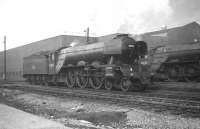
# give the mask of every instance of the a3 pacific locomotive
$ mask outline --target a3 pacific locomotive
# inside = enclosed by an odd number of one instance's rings
[[[126,34],[122,34],[117,36],[111,40],[106,42],[99,42],[90,44],[82,45],[71,47],[67,47],[61,48],[55,51],[45,52],[41,52],[24,58],[23,67],[23,75],[30,83],[34,84],[38,84],[47,85],[50,83],[59,84],[57,83],[62,83],[68,87],[72,88],[74,87],[78,87],[82,88],[91,87],[95,89],[105,88],[106,90],[110,90],[114,88],[121,89],[122,91],[137,90],[144,90],[149,83],[150,74],[147,56],[147,44],[142,41],[136,41],[132,38]]]
[[[162,30],[151,32],[146,33],[142,35],[141,34],[141,38],[145,41],[148,42],[149,53],[151,60],[152,80],[159,81],[199,81],[200,79],[200,26],[197,22],[193,22],[182,26],[181,26],[173,28],[166,29],[168,28],[163,28]]]
[[[193,42],[195,43],[178,45],[168,46],[162,46],[158,47],[153,50],[152,51],[150,57],[152,58],[151,62],[151,68],[153,75],[153,80],[163,80],[182,81],[200,81],[200,46],[199,42]]]

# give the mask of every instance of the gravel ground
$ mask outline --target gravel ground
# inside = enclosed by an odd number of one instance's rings
[[[17,108],[40,116],[60,122],[70,127],[74,128],[105,129],[113,129],[117,128],[122,129],[122,128],[127,129],[182,129],[200,129],[200,118],[184,118],[181,116],[175,115],[171,115],[166,112],[164,113],[156,113],[149,111],[145,111],[137,109],[119,106],[100,101],[91,100],[76,98],[60,98],[51,96],[32,93],[26,93],[22,91],[16,90],[0,89],[0,102]]]
[[[0,129],[73,129],[71,128],[65,127],[64,125],[58,122],[56,122],[52,120],[45,119],[43,118],[17,109],[0,103]]]

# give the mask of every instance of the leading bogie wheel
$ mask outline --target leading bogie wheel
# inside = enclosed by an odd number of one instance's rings
[[[128,79],[123,79],[122,78],[120,87],[122,91],[126,92],[131,90],[132,82]]]
[[[114,85],[114,80],[112,79],[105,79],[105,89],[109,91],[113,89]]]

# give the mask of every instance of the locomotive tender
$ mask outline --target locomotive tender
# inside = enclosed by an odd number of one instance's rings
[[[65,84],[67,87],[72,88],[76,86],[82,88],[91,87],[95,89],[99,89],[104,87],[106,90],[110,90],[114,88],[121,89],[122,91],[137,90],[144,90],[149,83],[150,74],[147,56],[147,44],[142,41],[136,41],[132,38],[126,34],[122,34],[117,36],[109,41],[105,42],[100,42],[89,44],[70,47],[64,47],[59,49],[55,51],[51,51],[38,53],[24,58],[23,63],[23,75],[30,83],[35,84],[40,84],[47,85],[50,83],[55,83],[53,84],[61,83]]]

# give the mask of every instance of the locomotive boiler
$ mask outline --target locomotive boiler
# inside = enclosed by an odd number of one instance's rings
[[[136,41],[132,38],[126,34],[122,34],[117,36],[111,40],[106,42],[99,42],[90,44],[82,45],[71,47],[67,47],[61,48],[55,51],[45,52],[37,54],[32,55],[24,58],[24,63],[23,67],[24,71],[24,77],[31,83],[38,83],[46,85],[50,83],[56,84],[61,83],[71,88],[77,86],[81,88],[91,87],[95,89],[105,88],[106,90],[110,90],[114,88],[121,89],[122,91],[137,90],[144,90],[147,85],[148,85],[150,76],[149,67],[147,56],[147,44],[142,41]]]

